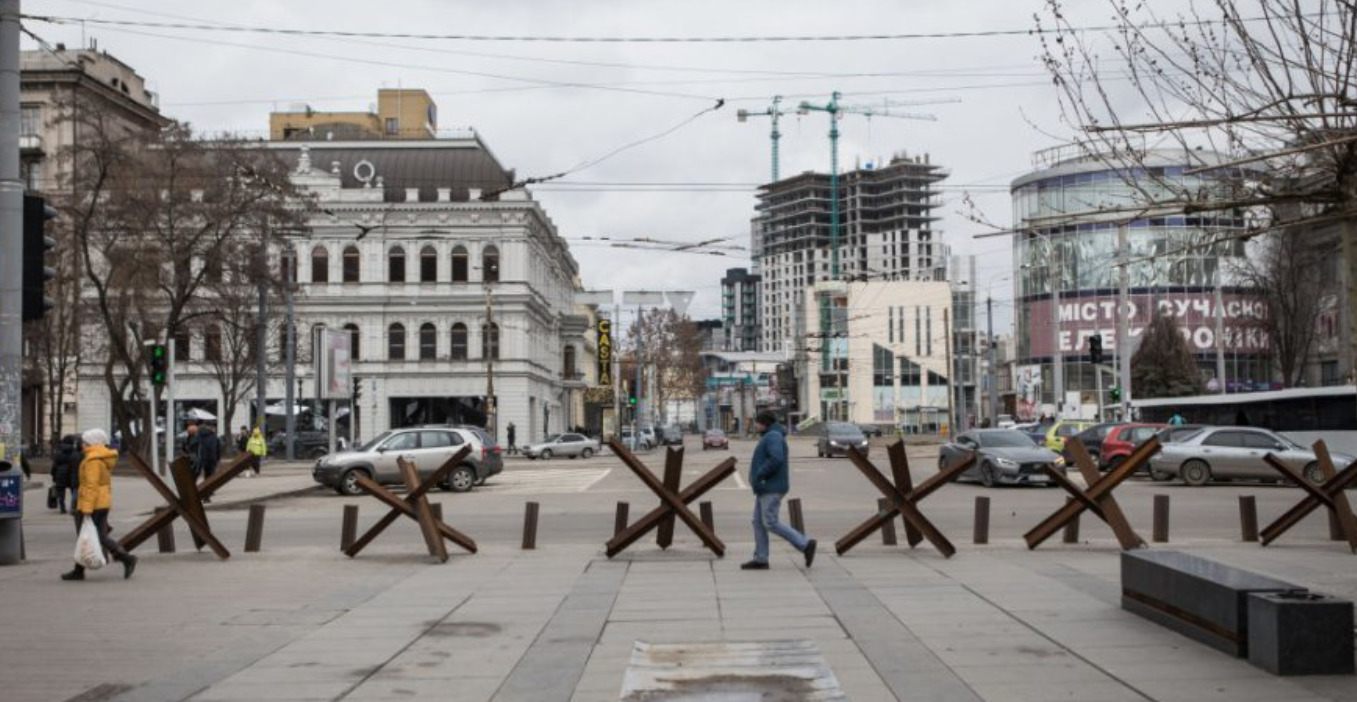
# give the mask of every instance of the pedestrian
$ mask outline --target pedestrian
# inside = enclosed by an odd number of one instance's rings
[[[1186,424],[1186,421],[1182,414],[1176,411],[1173,416],[1170,418],[1169,423],[1170,426],[1182,426]]]
[[[511,421],[508,425],[507,430],[508,453],[512,455],[517,452],[516,445],[516,429],[514,424]]]
[[[251,433],[249,429],[246,425],[242,425],[237,433],[235,437],[235,442],[238,453],[244,453],[247,449],[248,442],[251,437]]]
[[[197,434],[197,443],[198,465],[204,480],[209,479],[213,476],[221,457],[221,449],[220,440],[210,424],[204,424],[199,427]],[[210,502],[210,498],[204,498],[203,503]]]
[[[130,578],[137,564],[137,558],[129,553],[115,540],[109,536],[108,518],[112,503],[111,476],[118,459],[118,453],[108,447],[109,437],[103,429],[89,429],[81,435],[84,456],[79,468],[79,483],[78,496],[74,518],[77,536],[85,519],[93,519],[102,547],[123,564],[124,578]],[[77,563],[72,571],[61,575],[62,580],[72,581],[85,579],[85,568]]]
[[[79,467],[81,460],[80,437],[76,435],[65,435],[61,440],[52,461],[51,475],[59,509],[62,514],[67,513],[67,504],[71,505],[70,509],[74,512]],[[69,503],[67,497],[69,493],[70,499]]]
[[[755,553],[751,560],[741,565],[742,570],[765,570],[769,568],[769,532],[775,533],[803,553],[806,567],[811,567],[818,543],[779,521],[781,501],[789,490],[788,450],[783,429],[772,412],[763,410],[754,419],[755,428],[762,435],[755,449],[751,463],[749,483],[756,497],[752,521],[755,539]]]
[[[193,474],[195,478],[199,476],[201,471],[197,458],[198,454],[198,424],[196,420],[191,420],[186,424],[185,433],[185,438],[182,448],[183,454],[189,458]]]
[[[267,445],[260,429],[255,427],[247,442],[246,449],[251,457],[251,465],[256,476],[260,474],[263,459],[267,453]]]

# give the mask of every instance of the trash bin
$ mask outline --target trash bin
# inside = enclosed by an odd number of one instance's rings
[[[0,565],[11,565],[20,563],[22,546],[21,524],[23,501],[23,476],[22,471],[6,462],[0,462]]]

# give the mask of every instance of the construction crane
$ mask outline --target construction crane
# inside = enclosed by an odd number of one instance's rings
[[[779,142],[781,135],[779,128],[779,118],[784,113],[780,107],[782,96],[778,95],[773,97],[771,106],[760,112],[752,112],[743,109],[737,110],[737,120],[742,123],[747,121],[749,117],[757,117],[768,116],[771,120],[771,131],[770,136],[772,149],[771,168],[772,182],[776,182],[780,179]]]
[[[932,114],[895,112],[891,109],[902,104],[885,102],[880,106],[857,106],[840,104],[841,92],[834,91],[828,104],[818,106],[802,100],[797,109],[797,114],[807,114],[812,111],[829,113],[831,126],[829,133],[831,145],[831,176],[830,180],[831,194],[831,280],[838,281],[840,272],[839,255],[839,208],[838,185],[838,141],[840,133],[837,124],[843,114],[856,114],[868,117],[884,117],[936,121],[936,117]]]

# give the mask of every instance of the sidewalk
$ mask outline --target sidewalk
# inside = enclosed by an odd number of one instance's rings
[[[207,557],[146,555],[149,578],[123,581],[108,573],[75,587],[51,582],[50,572],[5,579],[5,591],[26,606],[3,605],[6,628],[26,635],[0,639],[0,682],[10,702],[87,699],[148,702],[163,700],[441,700],[595,702],[619,700],[636,643],[805,642],[822,656],[848,700],[1023,701],[1351,700],[1357,697],[1357,678],[1278,678],[1120,610],[1117,550],[1082,546],[1025,551],[1008,545],[970,548],[949,561],[929,551],[866,545],[838,558],[827,543],[812,570],[802,568],[799,555],[779,547],[771,572],[740,572],[738,564],[751,545],[734,542],[726,559],[711,558],[689,537],[665,553],[646,543],[610,562],[589,546],[559,546],[524,552],[509,544],[486,544],[478,555],[456,555],[445,565],[429,565],[411,539],[383,539],[354,561],[327,549],[291,549],[238,556],[226,565]],[[1345,550],[1320,543],[1276,549],[1224,544],[1192,551],[1347,597],[1357,596],[1357,575]],[[700,685],[723,682],[680,655],[668,661]]]

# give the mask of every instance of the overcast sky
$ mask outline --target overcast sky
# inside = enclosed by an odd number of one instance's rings
[[[990,220],[1005,225],[1011,217],[1006,184],[1031,168],[1031,152],[1056,144],[1070,132],[1059,121],[1053,87],[1037,60],[1040,45],[1030,36],[825,42],[651,43],[568,43],[322,38],[140,27],[68,26],[32,21],[26,25],[45,39],[72,47],[91,42],[134,67],[159,94],[163,113],[206,130],[266,135],[268,112],[302,102],[323,110],[366,110],[380,87],[425,88],[438,103],[441,128],[474,127],[500,160],[522,177],[559,172],[665,130],[724,98],[727,105],[671,133],[568,177],[575,190],[541,187],[533,190],[566,239],[598,236],[696,241],[725,236],[746,247],[754,202],[752,186],[770,179],[769,120],[736,121],[736,109],[763,110],[778,93],[789,110],[802,98],[823,104],[838,89],[845,104],[881,106],[883,101],[936,103],[893,106],[892,110],[936,115],[936,121],[846,116],[841,122],[841,165],[880,160],[897,152],[926,153],[949,169],[936,225],[956,253],[977,254],[982,293],[994,291],[997,331],[1007,331],[1012,293],[1010,247],[1006,238],[972,238],[988,230],[964,217],[963,194],[969,191]],[[689,0],[641,1],[523,0],[497,3],[424,0],[347,3],[331,0],[239,1],[170,0],[23,0],[25,13],[69,17],[376,32],[559,36],[752,36],[1029,30],[1044,3],[1037,0],[904,1],[900,0]],[[571,241],[587,289],[694,289],[694,318],[719,315],[719,281],[726,268],[748,265],[747,250],[724,257],[608,248]],[[782,173],[829,170],[827,115],[812,113],[783,118]],[[1111,12],[1103,0],[1078,0],[1068,13],[1082,24],[1107,24]],[[625,183],[737,183],[718,192],[685,187],[645,192],[622,190]],[[1154,2],[1167,12],[1179,2]]]

